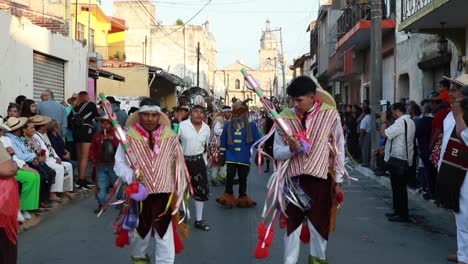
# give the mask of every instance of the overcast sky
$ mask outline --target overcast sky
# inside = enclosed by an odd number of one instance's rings
[[[240,60],[254,68],[258,66],[259,39],[266,20],[270,19],[272,28],[282,28],[284,49],[288,60],[288,64],[292,64],[292,59],[308,52],[309,48],[309,35],[306,31],[308,23],[316,18],[318,7],[318,0],[230,0],[212,0],[210,4],[189,23],[199,25],[203,23],[208,19],[210,23],[210,29],[217,41],[218,59],[218,67],[220,68],[228,65],[236,60]],[[168,24],[174,24],[176,20],[180,18],[185,22],[201,9],[209,0],[163,0],[154,2],[156,6],[156,19]],[[113,11],[113,0],[101,0],[102,5],[110,16]]]

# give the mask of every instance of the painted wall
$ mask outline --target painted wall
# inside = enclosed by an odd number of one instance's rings
[[[120,96],[149,96],[148,79],[148,67],[133,67],[131,68],[105,68],[105,70],[119,75],[125,77],[125,82],[116,81],[105,78],[99,78],[97,81],[97,93],[103,92],[107,95]]]
[[[86,51],[80,43],[69,38],[58,34],[53,34],[44,28],[33,25],[30,21],[24,18],[15,17],[0,9],[0,62],[0,95],[0,116],[5,114],[8,103],[14,100],[18,95],[22,94],[30,98],[33,98],[33,52],[35,51],[61,59],[65,61],[65,97],[68,98],[75,92],[86,90],[87,71],[86,66]]]

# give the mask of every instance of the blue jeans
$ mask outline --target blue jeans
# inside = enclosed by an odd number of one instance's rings
[[[114,165],[98,165],[97,175],[98,179],[97,178],[98,184],[98,201],[99,207],[103,206],[106,200],[107,192],[109,186],[113,186],[117,179],[117,176],[114,171],[113,166]],[[117,199],[121,199],[123,197],[122,193],[122,189],[121,187],[119,191],[117,194]]]

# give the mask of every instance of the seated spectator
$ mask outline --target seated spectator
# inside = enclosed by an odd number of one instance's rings
[[[17,172],[16,179],[21,185],[20,192],[20,208],[22,212],[20,210],[18,217],[19,220],[28,220],[32,217],[29,211],[36,211],[39,207],[40,178],[40,176],[37,171],[31,168],[23,161],[18,158],[14,151],[10,138],[4,136],[5,131],[10,131],[9,127],[3,124],[3,123],[0,119],[0,140],[3,144],[10,155],[16,163],[19,169]]]
[[[34,131],[32,137],[36,139],[40,144],[41,149],[45,151],[46,160],[45,163],[56,172],[55,183],[51,187],[51,193],[50,200],[60,202],[61,200],[57,195],[57,193],[61,193],[70,199],[74,197],[69,193],[73,191],[73,168],[70,162],[63,161],[56,153],[52,147],[49,139],[47,135],[47,125],[51,120],[48,116],[35,115],[31,120],[34,126]],[[29,129],[25,135],[31,139]]]
[[[5,135],[10,139],[15,153],[19,159],[27,163],[28,166],[39,172],[41,180],[40,186],[39,201],[40,208],[48,208],[52,207],[49,197],[50,193],[50,186],[51,186],[55,176],[48,174],[45,162],[45,156],[40,155],[40,149],[36,152],[35,146],[24,137],[23,136],[23,129],[25,126],[29,126],[33,128],[33,124],[26,118],[20,118],[10,117],[5,124],[12,130]]]
[[[31,99],[27,99],[25,100],[24,100],[20,116],[22,117],[26,117],[28,118],[33,116],[37,114],[37,106],[35,101]]]
[[[48,124],[47,129],[47,135],[51,143],[51,145],[55,152],[58,156],[60,158],[63,160],[70,162],[73,166],[74,168],[76,165],[76,161],[72,161],[70,152],[65,148],[65,143],[60,133],[60,128],[58,122],[54,120],[53,120]]]

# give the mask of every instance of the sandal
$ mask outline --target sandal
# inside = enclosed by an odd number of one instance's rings
[[[205,220],[201,220],[199,221],[195,221],[195,227],[204,231],[209,231],[210,229],[209,225],[207,225]]]

